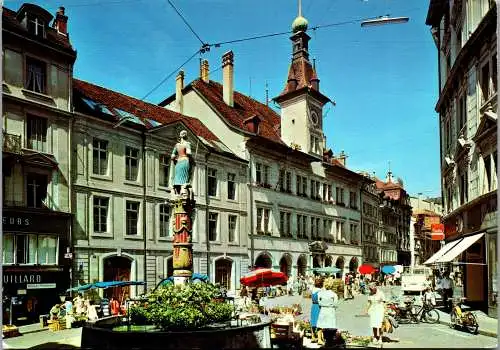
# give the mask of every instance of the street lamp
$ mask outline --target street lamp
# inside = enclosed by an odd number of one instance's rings
[[[375,26],[389,24],[397,24],[406,23],[409,21],[409,17],[389,17],[389,15],[384,15],[386,16],[381,16],[376,18],[363,21],[361,24],[362,27],[371,26]]]

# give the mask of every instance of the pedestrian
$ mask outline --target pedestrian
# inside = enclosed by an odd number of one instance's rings
[[[50,310],[50,319],[53,320],[57,320],[58,318],[60,308],[60,304],[55,304]]]
[[[71,325],[74,320],[73,313],[73,304],[70,296],[68,296],[65,298],[64,309],[65,307],[66,323],[66,327],[67,329],[71,328]]]
[[[365,313],[369,315],[370,319],[370,325],[373,331],[373,342],[376,346],[382,344],[382,334],[381,329],[384,318],[385,308],[385,297],[382,291],[378,289],[375,283],[370,283],[369,288],[370,294],[368,298],[368,303],[366,308]]]
[[[312,291],[311,300],[312,303],[310,315],[311,331],[312,336],[311,337],[311,342],[317,342],[317,322],[320,310],[320,307],[318,303],[318,294],[321,289],[323,285],[323,280],[320,276],[315,279],[314,287]]]
[[[440,287],[442,291],[442,294],[443,302],[445,306],[448,310],[451,310],[451,300],[453,296],[453,282],[450,278],[448,272],[445,272],[440,282]]]
[[[331,277],[324,280],[322,289],[318,293],[318,302],[320,309],[317,322],[318,334],[318,345],[333,346],[334,341],[337,334],[336,315],[336,309],[338,305],[339,298],[335,291],[335,280]]]
[[[350,299],[354,299],[353,293],[352,290],[352,275],[349,273],[347,273],[345,277],[345,282],[344,280],[345,285],[344,292],[344,298],[345,300]]]
[[[112,296],[110,300],[109,305],[111,313],[111,315],[115,316],[119,315],[120,311],[120,305],[119,301]]]
[[[91,301],[88,301],[87,310],[87,319],[90,321],[96,321],[98,318],[96,307],[94,304],[93,300],[89,300]]]

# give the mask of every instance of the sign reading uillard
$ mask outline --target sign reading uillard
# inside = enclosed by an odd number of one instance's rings
[[[42,278],[40,274],[4,274],[3,277],[3,283],[6,284],[11,284],[30,283],[32,284],[37,283],[41,283]]]

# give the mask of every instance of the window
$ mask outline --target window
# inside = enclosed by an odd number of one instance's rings
[[[270,209],[264,209],[264,216],[263,221],[264,219],[263,225],[264,223],[263,229],[266,233],[270,232],[269,225],[270,213]]]
[[[268,184],[269,182],[269,166],[260,163],[256,163],[256,183],[261,184]]]
[[[212,168],[208,168],[208,195],[211,196],[216,196],[217,194],[217,170]]]
[[[217,232],[218,213],[209,213],[209,228],[208,226],[209,241],[216,241],[218,237]]]
[[[328,200],[327,197],[327,185],[325,184],[323,184],[322,191],[323,189],[322,193],[322,197],[323,201],[327,201]]]
[[[47,265],[57,265],[57,237],[46,235],[40,235],[38,238],[38,264]]]
[[[16,253],[16,259],[15,264],[36,264],[37,242],[37,235],[16,235],[15,237],[16,245],[15,249]]]
[[[108,151],[108,141],[96,139],[94,137],[93,142],[93,173],[99,175],[107,175],[108,161],[107,153]]]
[[[315,192],[316,194],[316,182],[314,180],[310,180],[310,185],[311,183],[310,190],[310,195],[311,199],[315,199],[316,197]]]
[[[330,201],[332,200],[332,185],[327,185],[327,200]]]
[[[43,62],[33,58],[27,56],[26,61],[26,83],[25,88],[28,90],[39,93],[46,93],[46,64]]]
[[[291,235],[291,213],[287,212],[282,212],[281,210],[280,215],[280,236],[283,237],[290,237]]]
[[[236,177],[236,174],[230,173],[228,173],[227,186],[229,187],[227,188],[228,194],[228,199],[233,200],[235,200],[236,196],[236,185],[235,181]]]
[[[264,208],[257,208],[257,212],[256,229],[257,233],[259,233],[263,232],[262,227],[263,209]]]
[[[45,207],[45,201],[47,194],[47,184],[48,184],[46,175],[32,173],[27,175],[27,206],[30,208],[41,208]]]
[[[45,30],[44,32],[45,26],[45,22],[41,20],[37,17],[29,14],[28,19],[27,28],[29,33],[34,34],[34,35],[44,37],[45,35]]]
[[[316,236],[318,239],[321,235],[321,220],[320,218],[316,218]]]
[[[302,238],[303,236],[303,232],[304,232],[302,224],[302,215],[298,215],[297,213],[297,238]]]
[[[171,234],[169,234],[170,230],[169,231],[170,225],[170,207],[166,204],[161,204],[159,207],[159,212],[160,216],[159,218],[160,222],[160,226],[159,237],[167,237]]]
[[[306,231],[307,225],[307,216],[302,216],[302,222],[303,234],[303,238],[307,238],[308,234]]]
[[[137,181],[138,171],[139,150],[135,148],[129,147],[127,145],[125,155],[126,176],[126,180],[133,181]]]
[[[459,133],[464,127],[466,123],[466,100],[464,94],[462,94],[458,100],[458,101],[458,128]]]
[[[357,209],[357,196],[356,192],[350,191],[350,207],[356,209]]]
[[[168,187],[169,185],[169,180],[170,160],[168,156],[166,155],[161,155],[159,158],[159,168],[160,166],[159,173],[159,185],[163,187]]]
[[[139,206],[139,202],[130,201],[126,201],[126,234],[129,235],[137,235],[138,233],[138,228]]]
[[[291,193],[291,172],[285,171],[283,171],[283,173],[284,177],[283,177],[281,182],[280,183],[282,187],[282,191],[284,191],[288,193]],[[282,175],[280,172],[280,176]]]
[[[235,215],[229,215],[228,218],[228,232],[229,236],[228,238],[229,242],[235,242],[236,240],[236,234],[237,216]]]
[[[307,179],[306,177],[302,177],[302,192],[303,196],[307,196]]]
[[[483,103],[487,101],[489,97],[489,64],[485,64],[482,68],[481,73],[481,80],[480,84],[482,93],[482,101]]]
[[[30,264],[57,265],[57,252],[58,240],[56,236],[42,235],[38,236],[33,234],[21,234],[17,235],[9,234],[4,234],[3,238],[2,257],[3,264]]]
[[[42,152],[47,152],[47,119],[34,116],[28,115],[27,122],[27,147],[30,149]]]
[[[460,205],[462,205],[468,202],[468,176],[466,171],[460,175]]]
[[[299,195],[301,194],[302,190],[302,177],[298,175],[296,177],[296,194]]]
[[[339,187],[337,187],[336,190],[336,203],[339,204],[344,204],[344,189]]]
[[[492,187],[492,181],[491,162],[491,158],[490,160],[491,155],[486,155],[488,156],[483,157],[485,172],[485,188],[487,191],[487,192],[491,191]]]
[[[314,217],[311,217],[310,223],[311,231],[310,229],[311,238],[314,239],[316,238],[317,229],[316,225],[316,221]]]
[[[107,221],[108,223],[108,214],[109,198],[104,197],[100,197],[94,196],[93,201],[93,209],[94,231],[96,233],[108,233]]]

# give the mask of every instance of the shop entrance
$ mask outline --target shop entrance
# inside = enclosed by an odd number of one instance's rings
[[[104,281],[108,282],[111,281],[130,281],[131,269],[131,260],[127,258],[119,256],[112,256],[114,257],[104,258]],[[121,303],[128,297],[130,296],[130,286],[120,287],[104,289],[104,296],[109,299],[113,297]]]
[[[215,282],[219,284],[227,290],[231,290],[231,279],[232,261],[228,259],[220,259],[215,262]]]

